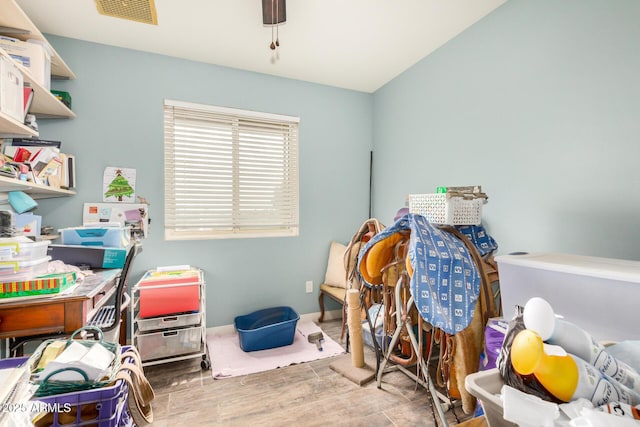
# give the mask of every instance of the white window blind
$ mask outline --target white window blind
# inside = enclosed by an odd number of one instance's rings
[[[299,227],[298,140],[298,118],[217,107],[170,100],[164,100],[165,189],[165,238],[169,240],[207,239],[237,237],[297,236]]]

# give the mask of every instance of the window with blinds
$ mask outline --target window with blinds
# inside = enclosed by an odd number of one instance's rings
[[[165,192],[165,239],[170,240],[182,240],[251,237],[297,236],[299,231],[298,136],[299,118],[168,100],[164,101]]]

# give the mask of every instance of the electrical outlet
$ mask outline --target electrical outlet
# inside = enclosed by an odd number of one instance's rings
[[[306,281],[306,292],[308,293],[312,293],[313,291],[313,281]]]

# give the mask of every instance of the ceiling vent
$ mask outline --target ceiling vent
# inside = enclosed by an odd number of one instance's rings
[[[154,0],[95,0],[97,9],[100,14],[104,15],[148,24],[157,25],[157,15]]]

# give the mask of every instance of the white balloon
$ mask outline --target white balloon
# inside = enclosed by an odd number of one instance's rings
[[[555,326],[555,314],[550,304],[545,299],[538,297],[533,297],[525,305],[523,312],[523,319],[526,328],[534,331],[545,341],[552,336]]]

